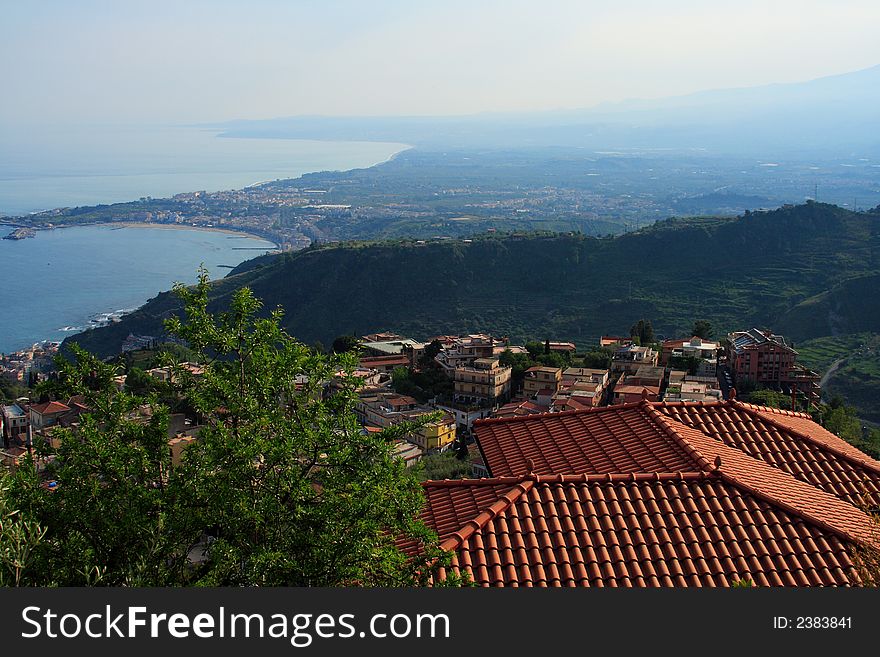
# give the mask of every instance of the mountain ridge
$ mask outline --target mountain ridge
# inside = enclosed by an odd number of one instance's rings
[[[517,339],[553,337],[591,344],[601,333],[626,331],[636,319],[650,318],[660,334],[683,335],[695,319],[710,319],[719,332],[756,325],[783,328],[794,341],[857,329],[880,332],[880,300],[865,294],[861,280],[880,275],[880,211],[856,213],[819,202],[729,218],[672,218],[615,238],[598,238],[572,234],[517,234],[456,240],[339,243],[244,263],[213,285],[211,308],[221,309],[234,290],[247,284],[265,303],[264,311],[283,305],[287,330],[305,342],[330,342],[339,334],[394,330],[422,338],[442,333],[487,331]],[[102,356],[114,355],[128,332],[159,335],[163,319],[181,310],[178,301],[166,291],[115,324],[67,338]]]

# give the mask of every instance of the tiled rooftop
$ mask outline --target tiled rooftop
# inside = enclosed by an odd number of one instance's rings
[[[809,415],[784,411],[735,402],[721,402],[693,404],[679,402],[655,405],[658,411],[709,436],[786,472],[799,479],[855,505],[860,506],[869,501],[865,499],[865,493],[880,495],[880,464],[811,420]]]
[[[594,474],[640,472],[672,472],[689,470],[691,463],[680,457],[680,440],[663,432],[656,422],[660,415],[666,416],[788,473],[801,480],[857,506],[876,501],[880,493],[880,464],[814,422],[809,415],[727,401],[723,402],[697,402],[635,403],[525,418],[510,418],[477,421],[474,426],[479,446],[485,457],[490,474],[494,476],[514,476],[528,473],[527,460],[532,459],[537,474]]]
[[[438,532],[443,547],[454,554],[452,569],[466,572],[481,586],[729,586],[743,578],[760,586],[850,585],[860,583],[851,558],[854,546],[880,548],[879,527],[855,505],[864,501],[858,491],[880,491],[880,465],[812,422],[807,415],[752,406],[736,402],[662,404],[645,401],[613,407],[475,422],[481,451],[494,479],[425,482],[428,504],[422,518]]]
[[[742,578],[761,586],[848,585],[858,581],[849,553],[851,539],[833,528],[773,501],[719,474],[698,472],[681,474],[538,476],[451,483],[442,493],[430,481],[425,487],[433,513],[445,512],[452,489],[461,489],[468,499],[508,486],[454,532],[444,532],[443,548],[453,552],[452,570],[467,573],[478,586],[730,586]]]
[[[475,421],[474,426],[479,446],[492,476],[520,476],[532,470],[539,474],[593,474],[643,472],[673,472],[694,469],[691,460],[678,444],[670,440],[648,413],[648,408],[641,403],[576,411]],[[530,459],[534,468],[527,467]]]

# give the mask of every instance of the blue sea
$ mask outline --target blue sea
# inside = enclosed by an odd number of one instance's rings
[[[0,305],[0,352],[7,353],[43,340],[60,340],[113,315],[133,310],[160,292],[169,289],[176,282],[195,283],[199,266],[203,263],[213,279],[225,276],[231,267],[274,248],[275,244],[258,238],[200,229],[138,227],[85,226],[38,231],[36,237],[17,241],[0,240],[0,278],[2,282],[2,301]],[[0,237],[11,231],[6,227],[0,226]]]
[[[110,129],[45,130],[32,135],[6,130],[0,133],[0,212],[13,216],[49,208],[127,201],[146,196],[157,198],[188,191],[233,189],[264,181],[298,176],[308,172],[368,167],[386,160],[406,148],[404,144],[220,138],[213,132],[190,128],[116,128]],[[223,277],[233,266],[273,248],[273,244],[257,238],[207,230],[142,227],[85,226],[41,231],[33,238],[18,241],[0,240],[0,352],[7,353],[43,340],[60,340],[113,314],[133,310],[176,282],[195,283],[199,265],[204,263],[213,278]],[[0,238],[12,230],[0,224]]]
[[[0,126],[0,215],[14,216],[47,209],[129,201],[148,196],[158,198],[185,192],[237,189],[256,183],[283,178],[292,178],[311,172],[369,167],[386,160],[409,146],[400,143],[311,141],[305,140],[224,138],[217,131],[188,127],[53,127],[18,129],[14,126]]]

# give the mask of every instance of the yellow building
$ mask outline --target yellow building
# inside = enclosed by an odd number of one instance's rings
[[[423,449],[423,451],[438,450],[444,449],[454,441],[456,434],[456,429],[454,420],[446,414],[448,416],[437,422],[431,423],[421,428],[412,438],[413,442]]]

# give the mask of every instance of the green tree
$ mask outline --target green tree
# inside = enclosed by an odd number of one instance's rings
[[[655,334],[650,320],[641,319],[630,328],[630,336],[634,338],[639,338],[639,345],[649,345],[655,341]]]
[[[332,351],[337,354],[339,354],[358,351],[360,343],[357,337],[353,335],[342,335],[335,338],[332,344]]]
[[[790,396],[778,391],[762,388],[742,395],[743,400],[753,404],[782,409],[791,410],[792,401]]]
[[[420,366],[424,369],[438,366],[434,359],[442,351],[443,347],[442,343],[438,340],[434,340],[426,346],[419,361]]]
[[[695,320],[692,330],[692,335],[704,339],[708,339],[712,337],[713,333],[713,329],[711,323],[707,320]]]
[[[20,586],[30,584],[36,574],[33,570],[34,557],[45,534],[45,530],[35,521],[27,517],[18,510],[10,494],[10,484],[6,473],[0,470],[0,586]]]
[[[56,488],[47,491],[33,467],[18,468],[12,492],[23,513],[47,529],[36,555],[40,582],[66,585],[99,584],[138,586],[192,584],[245,586],[290,585],[304,586],[365,585],[395,586],[422,581],[437,558],[445,558],[436,547],[436,539],[418,519],[423,492],[402,461],[394,457],[390,438],[410,432],[412,425],[401,425],[378,435],[362,431],[353,410],[356,398],[353,354],[326,357],[291,338],[281,327],[281,309],[259,319],[260,303],[246,287],[234,293],[228,310],[215,315],[207,312],[209,283],[203,271],[197,287],[175,289],[184,301],[186,319],[172,318],[166,324],[167,331],[188,343],[204,370],[196,377],[169,356],[166,365],[174,369],[173,385],[204,421],[198,439],[184,449],[180,464],[172,464],[168,441],[168,410],[154,397],[144,398],[116,390],[112,380],[116,369],[74,348],[75,362],[60,362],[55,394],[84,394],[90,412],[83,415],[78,431],[62,430],[60,447],[40,446],[40,455],[54,455]],[[414,559],[396,546],[397,537],[415,538],[425,549]],[[347,373],[339,390],[324,387],[341,369]]]

